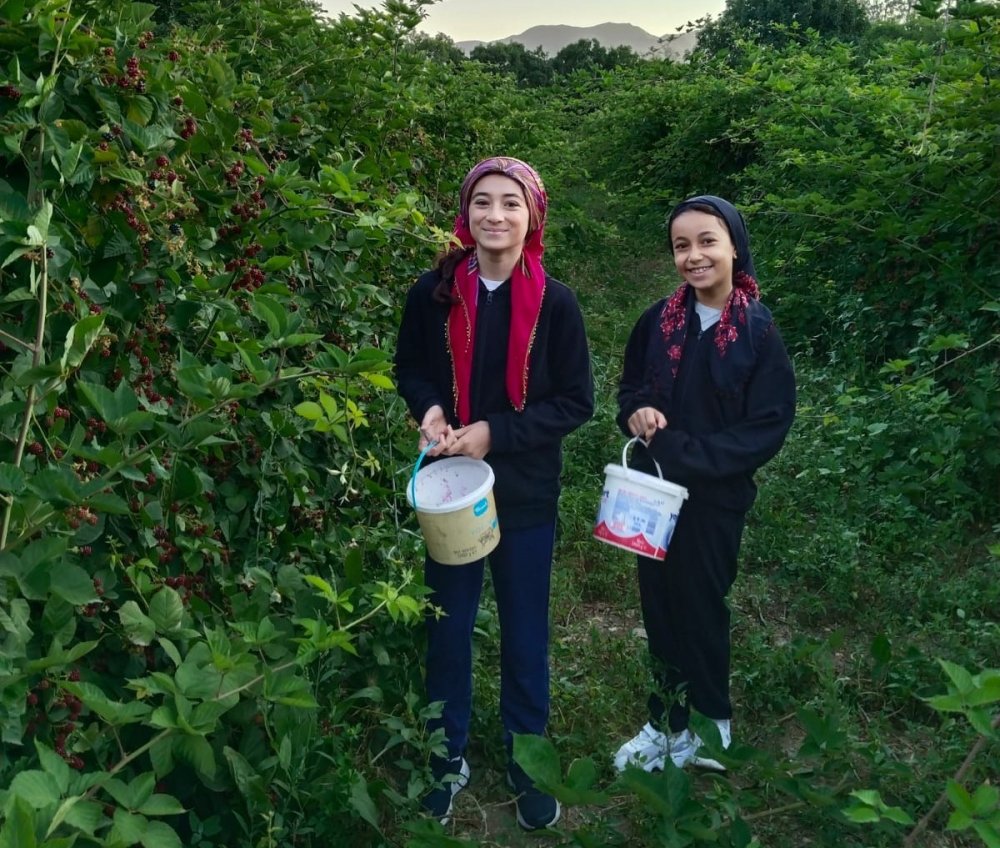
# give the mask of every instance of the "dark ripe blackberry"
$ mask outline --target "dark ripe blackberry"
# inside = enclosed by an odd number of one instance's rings
[[[175,236],[181,235],[182,229],[180,225],[176,223],[171,223],[169,229],[171,234]]]

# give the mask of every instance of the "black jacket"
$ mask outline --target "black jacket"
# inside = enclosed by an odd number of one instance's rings
[[[561,439],[593,415],[593,384],[583,319],[573,291],[563,284],[548,276],[530,359],[526,403],[522,413],[513,409],[504,385],[510,317],[510,284],[505,284],[491,294],[480,284],[470,397],[472,421],[487,420],[491,433],[491,451],[485,458],[495,473],[494,493],[501,528],[529,527],[553,520],[556,515],[562,462]],[[435,269],[424,274],[408,292],[394,357],[398,390],[418,423],[431,406],[440,404],[452,425],[458,427],[453,390],[453,374],[446,333],[449,305],[436,302],[431,295],[440,278]]]
[[[720,360],[713,341],[717,323],[699,338],[700,324],[692,299],[688,312],[688,330],[680,366],[668,399],[656,389],[658,376],[666,365],[660,323],[665,300],[658,301],[641,316],[633,330],[626,349],[623,373],[619,387],[619,427],[628,436],[627,419],[642,406],[654,406],[666,416],[669,425],[656,433],[649,443],[649,451],[659,464],[666,479],[688,488],[690,498],[737,510],[747,511],[757,496],[753,473],[779,451],[794,419],[796,393],[794,373],[780,334],[765,306],[754,300],[748,307],[749,326],[742,331],[752,333],[753,361],[748,373],[726,374],[727,358]],[[633,465],[648,473],[657,473],[640,445],[633,450]]]

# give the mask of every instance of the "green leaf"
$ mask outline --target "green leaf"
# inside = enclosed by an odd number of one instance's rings
[[[115,810],[113,818],[113,826],[111,830],[111,838],[120,840],[127,845],[133,845],[141,840],[143,833],[147,830],[148,822],[144,817],[129,812],[120,807]]]
[[[362,551],[358,546],[348,549],[344,559],[344,563],[345,575],[349,585],[353,587],[360,586],[363,580],[363,561],[364,559]]]
[[[215,757],[210,743],[202,736],[185,735],[175,741],[174,750],[175,756],[183,760],[207,777],[213,777],[216,770]]]
[[[76,369],[84,360],[96,341],[100,336],[104,326],[104,314],[86,316],[72,326],[67,333],[64,352],[60,361],[61,366],[64,372]]]
[[[262,269],[267,272],[272,271],[279,271],[287,269],[295,261],[294,257],[288,256],[272,256],[263,264]]]
[[[273,338],[280,338],[286,331],[288,324],[288,315],[283,306],[275,300],[264,297],[258,297],[254,299],[252,313],[267,324],[269,331],[269,336]]]
[[[304,418],[311,421],[315,421],[324,417],[324,413],[322,407],[317,403],[310,401],[305,401],[294,407],[294,411],[299,415]]]
[[[177,799],[171,796],[163,794],[153,794],[150,798],[141,805],[138,810],[141,814],[148,816],[167,816],[183,814],[186,810]]]
[[[55,776],[42,771],[32,770],[18,772],[10,783],[10,792],[22,799],[35,809],[41,809],[57,803],[61,795],[59,787]]]
[[[130,641],[134,644],[145,646],[150,644],[155,636],[156,628],[155,622],[143,613],[136,602],[131,600],[123,604],[119,611],[119,618]]]
[[[24,491],[26,487],[26,481],[24,472],[18,467],[8,462],[0,462],[0,492],[16,495]]]
[[[966,789],[961,784],[954,780],[949,780],[946,785],[946,794],[949,800],[955,809],[966,813],[972,816],[976,815],[972,797]]]
[[[187,462],[179,460],[174,464],[172,494],[176,501],[186,500],[198,496],[204,489],[202,481]]]
[[[963,667],[943,659],[938,659],[938,662],[945,671],[953,684],[960,694],[968,693],[974,686],[971,674]]]
[[[56,783],[60,795],[68,789],[71,773],[70,769],[67,763],[51,749],[36,739],[35,746],[43,771],[52,776]]]
[[[880,821],[880,816],[877,810],[867,806],[856,805],[848,808],[843,811],[844,815],[851,821],[859,824],[874,823]]]
[[[352,783],[349,804],[359,815],[375,829],[379,831],[378,810],[369,792],[365,779],[359,775]]]
[[[49,467],[27,479],[28,489],[35,494],[60,509],[72,505],[77,504],[81,502],[79,480],[69,466],[60,465],[55,467]]]
[[[141,96],[134,96],[129,99],[126,115],[127,120],[144,127],[148,123],[154,112],[154,106],[152,101],[145,97]]]
[[[26,199],[20,192],[16,191],[5,180],[0,180],[0,217],[9,221],[25,224],[32,220],[31,212]]]
[[[65,820],[68,825],[92,836],[104,821],[103,805],[93,801],[85,800],[83,796],[75,796],[75,798],[68,798],[62,805],[66,807]],[[46,848],[56,848],[56,844],[53,840],[45,843]],[[54,830],[50,825],[49,835]]]
[[[157,630],[162,633],[169,633],[178,629],[184,618],[184,608],[180,595],[172,588],[164,585],[152,598],[149,605],[149,617],[155,625]]]
[[[98,600],[92,578],[83,569],[76,565],[63,562],[50,575],[50,591],[74,606],[81,606]]]
[[[110,390],[102,385],[82,381],[77,384],[77,389],[83,400],[93,408],[99,417],[107,423],[120,418],[129,412],[135,411],[138,405],[133,392],[131,408],[126,408],[127,404],[122,402],[124,396]],[[124,381],[119,386],[126,385]],[[132,392],[129,388],[125,392]]]
[[[13,810],[8,815],[0,834],[0,840],[6,840],[6,845],[10,848],[37,848],[38,844],[35,833],[35,817],[32,809],[26,801],[15,794],[13,804]]]
[[[369,372],[363,372],[363,377],[368,380],[371,384],[377,388],[388,390],[395,390],[395,383],[387,376],[383,374],[377,374]]]

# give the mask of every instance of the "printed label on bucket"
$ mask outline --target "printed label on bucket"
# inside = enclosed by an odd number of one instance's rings
[[[473,506],[473,511],[475,516],[480,517],[486,513],[489,508],[489,503],[487,498],[483,498]]]
[[[677,512],[664,512],[665,498],[650,495],[646,489],[613,488],[604,490],[600,509],[593,533],[594,538],[624,549],[655,559],[664,559],[678,516]]]

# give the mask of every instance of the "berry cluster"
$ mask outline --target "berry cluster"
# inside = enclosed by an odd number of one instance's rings
[[[177,576],[166,577],[163,582],[166,586],[176,589],[182,589],[181,600],[186,606],[190,601],[192,597],[197,597],[207,602],[210,598],[205,583],[205,575],[199,574],[184,573]]]
[[[153,534],[161,551],[159,555],[159,561],[161,565],[167,564],[173,560],[179,552],[177,546],[170,540],[168,531],[163,525],[157,525],[153,530]]]
[[[191,116],[185,117],[184,125],[180,132],[181,137],[186,140],[189,139],[197,133],[198,127],[196,120]]]
[[[149,232],[149,228],[146,223],[138,219],[132,199],[133,195],[133,190],[127,187],[123,192],[116,194],[109,205],[112,210],[119,211],[125,215],[127,225],[138,234],[141,236],[148,236]]]
[[[266,204],[260,191],[253,191],[246,203],[237,203],[233,204],[230,210],[233,215],[240,218],[244,223],[259,218],[262,211],[266,208]]]
[[[16,102],[20,100],[22,96],[20,89],[10,84],[0,87],[0,97],[12,100]]]
[[[244,172],[245,168],[243,161],[238,160],[225,172],[224,176],[227,183],[232,187],[237,187],[241,177]]]
[[[85,442],[89,442],[93,440],[96,433],[103,434],[107,431],[107,426],[105,422],[92,417],[87,419],[87,429],[85,433]]]
[[[254,148],[256,144],[252,130],[248,128],[242,128],[239,132],[235,143],[232,148],[235,151],[241,151],[245,152]]]
[[[70,506],[65,513],[69,527],[75,530],[79,528],[83,522],[93,526],[97,525],[98,520],[98,516],[87,507]]]
[[[225,270],[231,272],[247,268],[232,284],[233,291],[242,291],[253,292],[260,288],[266,280],[266,275],[258,265],[249,265],[248,259],[242,258],[229,260],[225,266]]]
[[[65,720],[59,719],[53,720],[52,725],[55,734],[53,747],[58,755],[72,767],[79,770],[83,768],[85,764],[82,758],[67,751],[66,744],[69,737],[77,728],[77,722],[83,709],[82,700],[69,693],[63,693],[50,701],[47,710],[43,700],[46,692],[51,689],[51,682],[47,679],[42,679],[36,687],[28,693],[26,700],[27,707],[36,711],[26,726],[27,735],[34,734],[40,725],[50,719],[49,711],[58,713],[65,710],[67,714]],[[67,676],[69,680],[75,682],[80,680],[80,672],[74,668]]]
[[[144,31],[140,37],[138,43],[138,48],[141,50],[145,50],[154,39],[154,33],[151,31]]]

